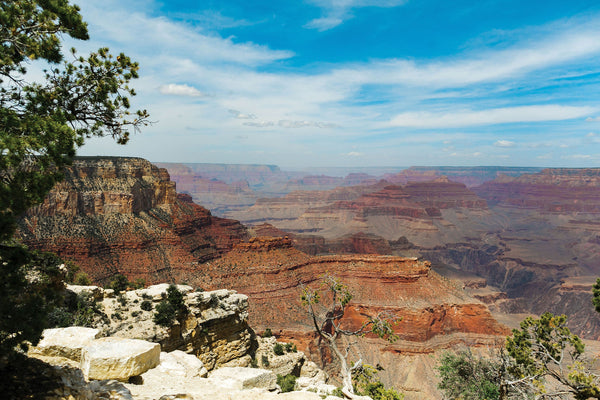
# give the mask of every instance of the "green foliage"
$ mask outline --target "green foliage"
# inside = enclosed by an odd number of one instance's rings
[[[142,289],[145,287],[146,283],[144,279],[142,278],[138,278],[133,282],[131,284],[134,289]]]
[[[274,346],[273,349],[274,354],[276,355],[280,355],[280,356],[284,354],[284,348],[282,344],[277,342]]]
[[[593,304],[597,312],[600,312],[600,278],[598,278],[596,282],[593,286]]]
[[[0,281],[0,357],[9,356],[17,345],[26,349],[25,339],[35,345],[39,341],[42,332],[48,325],[48,314],[62,302],[60,291],[63,287],[63,275],[58,266],[63,263],[58,257],[50,253],[31,251],[21,245],[6,245],[0,243],[0,267],[3,275]]]
[[[268,357],[265,355],[264,354],[261,358],[262,365],[265,367],[269,367],[270,365],[270,363]]]
[[[280,387],[282,392],[284,393],[294,391],[295,388],[296,376],[289,374],[284,376],[278,374],[277,377],[277,383]]]
[[[116,274],[112,279],[108,287],[114,290],[115,294],[117,294],[125,290],[129,287],[130,283],[126,277],[122,274]]]
[[[370,365],[364,363],[353,375],[353,382],[355,393],[359,395],[371,397],[374,400],[401,400],[405,397],[403,394],[399,393],[393,388],[386,389],[381,381],[377,377],[377,369]]]
[[[32,252],[11,242],[16,226],[16,220],[28,209],[42,202],[54,184],[62,178],[62,168],[72,163],[77,148],[92,136],[110,135],[119,143],[127,143],[131,130],[135,131],[149,122],[146,111],[129,112],[129,97],[136,94],[129,86],[130,80],[137,78],[139,66],[123,54],[115,58],[104,47],[86,57],[77,56],[75,51],[71,50],[70,61],[64,61],[61,39],[63,35],[82,40],[88,39],[87,27],[79,13],[79,7],[69,4],[69,0],[0,0],[0,272],[3,278],[0,287],[0,358],[25,340],[36,343],[48,322],[48,315],[56,305],[56,298],[61,285],[57,268],[59,260]],[[47,62],[50,66],[42,78],[32,82],[27,81],[27,66],[36,60]]]
[[[291,352],[295,353],[297,352],[297,348],[295,344],[290,343],[286,343],[285,345],[285,349],[287,353]]]
[[[187,307],[184,302],[183,294],[177,289],[176,285],[170,284],[167,290],[167,297],[156,306],[156,311],[153,317],[153,321],[160,326],[168,327],[172,326],[176,319],[181,319],[188,313]]]
[[[82,272],[77,272],[74,277],[73,282],[75,285],[79,285],[86,286],[91,285],[91,280],[87,274],[85,272],[81,271]]]
[[[273,336],[272,331],[270,328],[266,328],[262,336],[265,338],[270,337],[272,337]]]
[[[150,311],[154,308],[153,307],[152,301],[148,300],[143,300],[141,304],[140,303],[140,308],[145,311]]]
[[[153,321],[157,324],[164,327],[168,327],[172,326],[176,316],[176,312],[172,305],[166,300],[163,300],[156,306],[156,310],[153,316]]]
[[[514,376],[542,375],[548,372],[548,368],[551,363],[561,363],[565,354],[570,354],[575,359],[584,352],[584,344],[578,336],[571,333],[566,324],[566,315],[556,316],[547,312],[536,319],[529,317],[520,323],[520,329],[513,329],[512,336],[507,338],[506,347],[508,354],[514,361],[509,370]]]
[[[458,398],[466,400],[477,400],[482,399],[495,400],[500,398],[500,364],[499,360],[493,360],[480,357],[475,357],[470,351],[467,350],[456,353],[447,353],[443,354],[437,367],[439,373],[440,381],[438,387],[443,391],[447,398],[453,399]]]

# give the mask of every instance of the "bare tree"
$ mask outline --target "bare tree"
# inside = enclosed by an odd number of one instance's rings
[[[401,319],[389,313],[380,313],[374,317],[368,317],[358,329],[343,329],[342,322],[345,312],[353,296],[346,285],[342,284],[338,279],[329,275],[325,275],[320,290],[315,290],[305,287],[301,296],[302,304],[307,310],[317,333],[325,342],[339,361],[340,365],[340,373],[342,381],[342,392],[348,399],[357,399],[361,397],[355,394],[352,382],[352,375],[362,367],[362,358],[350,363],[349,359],[352,343],[349,342],[342,346],[339,340],[343,337],[354,337],[363,336],[370,332],[391,342],[397,340],[398,336],[394,334],[392,325]],[[323,299],[320,292],[324,292]]]

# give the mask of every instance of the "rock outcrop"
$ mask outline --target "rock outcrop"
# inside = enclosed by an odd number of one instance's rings
[[[172,281],[183,273],[197,268],[198,264],[219,256],[247,237],[246,229],[236,221],[213,217],[209,211],[193,203],[190,197],[177,194],[166,170],[157,168],[146,160],[135,158],[80,158],[75,161],[72,167],[65,169],[65,180],[56,185],[42,204],[28,211],[19,222],[18,238],[30,247],[55,252],[65,259],[75,261],[96,283],[108,283],[115,274],[122,273],[131,280],[143,279],[148,283]]]
[[[354,296],[346,317],[346,323],[349,328],[359,328],[367,317],[385,311],[403,319],[394,329],[401,339],[393,345],[370,337],[361,340],[363,361],[376,365],[382,357],[388,360],[382,365],[389,373],[387,383],[402,384],[394,379],[396,356],[383,357],[383,352],[398,356],[431,354],[459,343],[492,345],[508,334],[508,330],[494,319],[485,305],[471,297],[431,270],[427,262],[409,258],[359,255],[313,257],[287,246],[273,248],[270,240],[256,240],[255,243],[269,244],[267,249],[236,249],[219,259],[207,263],[197,281],[207,288],[226,286],[248,294],[252,306],[249,310],[249,323],[260,332],[269,327],[277,337],[295,344],[317,360],[327,356],[314,340],[313,328],[306,312],[299,301],[303,286],[319,287],[323,274],[327,273],[335,276],[348,285]]]

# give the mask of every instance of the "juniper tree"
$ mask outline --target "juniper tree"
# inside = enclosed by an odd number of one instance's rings
[[[34,293],[29,289],[36,284],[52,288],[54,266],[46,265],[12,240],[16,227],[16,221],[26,210],[42,201],[56,182],[61,179],[63,167],[71,164],[78,148],[90,137],[108,135],[121,144],[126,144],[130,133],[149,123],[146,110],[131,111],[129,98],[136,93],[129,86],[130,80],[137,78],[139,66],[124,54],[114,56],[105,47],[85,57],[79,56],[73,48],[66,58],[62,51],[62,37],[67,35],[75,39],[89,39],[87,27],[81,16],[79,7],[66,0],[0,0],[0,265],[3,283],[0,288],[0,356],[5,355],[14,344],[28,340],[35,343],[41,333],[50,302],[44,302],[45,287]],[[45,67],[42,80],[30,81],[27,71],[35,63]],[[20,307],[34,301],[46,304],[42,307]],[[16,325],[17,320],[32,324],[26,329]]]
[[[342,320],[353,296],[348,287],[332,276],[326,275],[323,280],[320,291],[304,288],[301,297],[302,304],[308,312],[316,332],[325,342],[340,363],[340,373],[342,381],[342,392],[346,397],[351,399],[359,397],[355,392],[353,382],[353,375],[363,369],[363,360],[359,359],[353,362],[349,360],[351,347],[350,343],[340,348],[342,338],[362,336],[370,332],[393,343],[398,337],[394,334],[392,325],[400,319],[384,312],[373,317],[368,317],[360,327],[356,329],[344,328]]]

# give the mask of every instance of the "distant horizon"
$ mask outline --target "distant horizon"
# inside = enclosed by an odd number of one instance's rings
[[[108,138],[92,138],[80,150],[81,155],[137,156],[153,160],[282,165],[291,168],[388,165],[494,165],[575,168],[600,166],[600,3],[594,0],[545,0],[488,2],[425,0],[301,0],[294,2],[224,0],[216,2],[142,0],[118,1],[75,0],[89,26],[91,41],[83,42],[65,38],[65,50],[75,46],[82,54],[107,45],[116,54],[122,51],[140,64],[140,79],[131,83],[139,95],[132,99],[132,107],[148,109],[154,124],[131,136],[130,144],[121,148]],[[31,74],[39,74],[42,67],[32,61]]]

